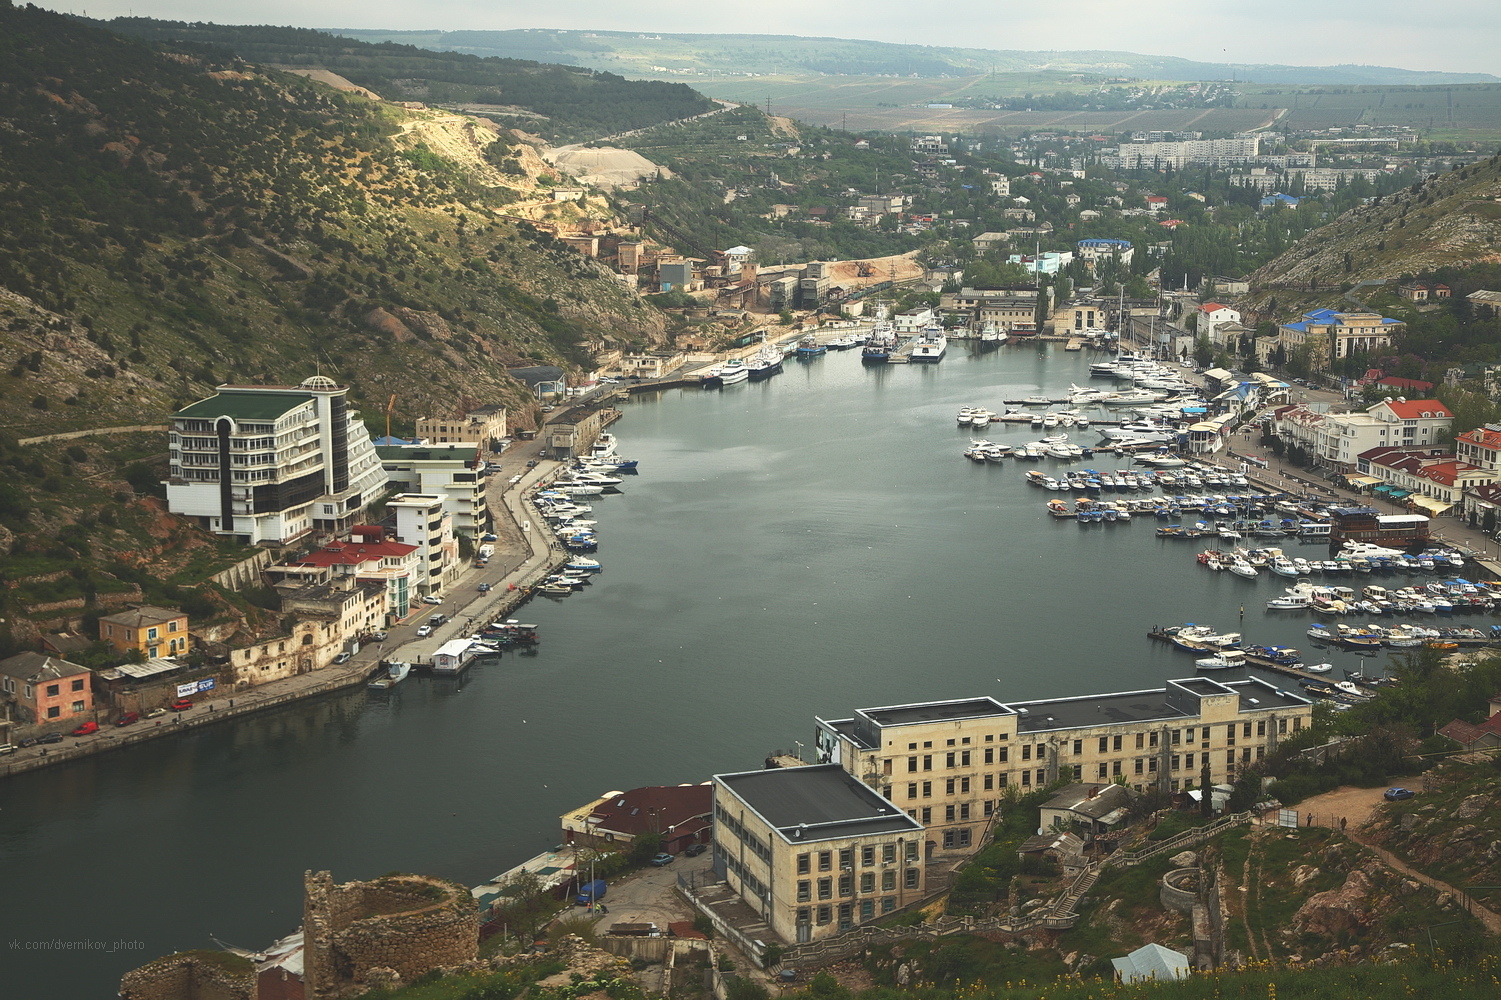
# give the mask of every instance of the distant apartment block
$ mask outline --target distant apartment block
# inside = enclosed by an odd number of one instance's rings
[[[358,521],[365,507],[380,496],[387,482],[366,429],[347,402],[347,388],[317,374],[297,386],[221,385],[214,396],[189,405],[174,415],[169,436],[170,478],[166,481],[169,511],[195,520],[206,530],[250,544],[284,545],[312,532],[339,534]]]
[[[481,446],[483,450],[495,452],[500,450],[500,442],[507,437],[507,413],[505,407],[499,404],[491,404],[467,412],[458,417],[442,418],[425,417],[417,419],[415,435],[417,440],[437,444],[475,443]]]
[[[1227,166],[1252,162],[1259,154],[1260,137],[1251,135],[1244,135],[1227,139],[1199,140],[1172,142],[1135,142],[1121,145],[1115,150],[1103,150],[1102,162],[1115,169],[1158,169],[1169,166],[1177,170],[1188,164]]]

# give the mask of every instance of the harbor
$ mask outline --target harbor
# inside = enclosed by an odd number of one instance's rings
[[[1088,529],[1047,514],[1047,499],[1077,499],[1028,485],[1024,473],[1055,461],[974,463],[959,457],[972,435],[953,424],[960,407],[1039,395],[1055,398],[1087,380],[1092,354],[1044,344],[994,348],[952,343],[939,364],[865,364],[854,348],[785,366],[781,375],[712,392],[693,387],[630,395],[611,431],[642,470],[605,499],[571,499],[593,509],[601,573],[569,595],[535,597],[507,613],[476,605],[476,622],[450,621],[442,642],[507,619],[535,626],[541,642],[478,658],[456,677],[414,672],[386,694],[358,686],[142,744],[127,754],[100,754],[8,780],[0,834],[13,892],[29,904],[6,919],[8,936],[118,939],[118,919],[55,892],[51,873],[64,869],[110,892],[122,884],[114,854],[173,883],[130,890],[139,951],[63,966],[52,957],[16,953],[17,976],[47,976],[61,994],[88,996],[116,989],[120,972],[147,957],[206,945],[204,926],[226,941],[269,942],[301,922],[301,872],[333,869],[352,879],[418,869],[474,886],[559,842],[558,816],[608,789],[705,781],[712,773],[759,768],[768,750],[803,743],[811,756],[812,716],[865,706],[990,695],[1004,702],[1160,688],[1165,679],[1194,676],[1198,657],[1144,636],[1154,623],[1206,622],[1244,633],[1243,643],[1312,650],[1310,613],[1272,611],[1263,605],[1296,581],[1262,573],[1256,582],[1202,569],[1192,556],[1208,545],[1155,536],[1171,522],[1150,516]],[[558,469],[548,465],[504,494],[537,543],[528,574],[574,553],[551,546],[525,495]],[[1388,656],[1332,647],[1300,662],[1378,673]],[[1297,680],[1273,669],[1240,666],[1214,677],[1258,676],[1293,691]],[[989,436],[1021,443],[1040,437],[1028,426],[992,423]],[[293,843],[280,831],[282,810],[305,821]],[[494,607],[518,597],[500,586]],[[209,863],[228,877],[193,874]]]

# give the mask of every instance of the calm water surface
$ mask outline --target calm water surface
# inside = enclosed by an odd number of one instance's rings
[[[1262,611],[1282,579],[1249,581],[1200,569],[1192,543],[1157,540],[1152,519],[1086,528],[1045,515],[1046,493],[1022,483],[1023,464],[975,465],[959,456],[970,435],[955,429],[954,411],[1086,381],[1089,356],[1024,346],[971,355],[961,346],[939,365],[863,367],[856,351],[793,364],[779,378],[715,391],[679,390],[631,401],[614,432],[642,468],[619,495],[594,502],[605,570],[590,589],[561,601],[537,600],[520,615],[543,626],[540,650],[478,665],[460,682],[413,678],[392,696],[350,693],[0,783],[0,991],[9,996],[113,997],[120,973],[173,950],[212,946],[209,937],[258,948],[301,924],[301,873],[329,868],[340,881],[407,869],[479,883],[559,841],[559,814],[609,789],[706,780],[715,771],[758,768],[766,752],[812,742],[812,716],[843,717],[858,707],[976,695],[1018,700],[1150,687],[1192,672],[1191,658],[1144,638],[1151,625],[1192,620],[1245,631],[1249,640],[1305,646],[1306,618]],[[1038,437],[1031,428],[993,425],[990,438],[1015,443]]]

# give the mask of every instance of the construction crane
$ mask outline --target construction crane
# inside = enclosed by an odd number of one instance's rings
[[[385,411],[386,419],[386,443],[389,447],[391,440],[391,417],[395,402],[397,398],[397,394],[392,394]]]

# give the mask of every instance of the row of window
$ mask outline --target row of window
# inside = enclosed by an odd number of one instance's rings
[[[727,829],[732,833],[754,853],[769,865],[772,861],[771,849],[769,844],[747,831],[741,822],[721,806],[716,804],[716,814],[717,826]]]
[[[759,880],[739,859],[724,849],[717,841],[714,847],[716,861],[722,861],[728,871],[742,881],[744,888],[756,897],[766,903],[770,903],[770,893],[766,885]]]
[[[815,914],[818,925],[827,925],[833,921],[834,906],[830,905],[821,905],[817,907],[799,907],[796,913],[796,922],[800,925],[809,925]],[[838,904],[839,928],[846,931],[853,925],[855,904],[849,903]],[[858,902],[860,920],[870,920],[876,915],[876,899],[868,899]],[[897,901],[895,897],[885,897],[880,900],[880,912],[884,914],[896,910]]]
[[[860,847],[860,867],[870,868],[876,865],[878,850],[882,865],[894,864],[897,857],[897,846],[894,842],[878,845],[864,845]],[[855,859],[854,847],[838,849],[838,864],[841,870],[853,870]],[[834,866],[835,851],[830,850],[816,852],[818,871],[832,871]],[[797,855],[796,859],[797,873],[801,875],[810,873],[815,855],[811,852]],[[916,841],[906,843],[905,860],[915,862],[918,856],[918,846]]]
[[[806,879],[798,880],[796,887],[796,902],[807,902],[813,899],[814,886],[816,881],[817,900],[828,900],[834,898],[835,878],[823,877],[815,880]],[[855,894],[855,876],[849,873],[838,875],[837,890],[839,897],[848,897]],[[864,872],[859,875],[859,891],[862,895],[876,892],[877,872]],[[896,890],[897,873],[893,868],[880,872],[880,891],[889,892]],[[919,885],[920,871],[916,868],[906,868],[903,875],[904,889],[916,889]]]

